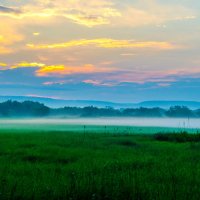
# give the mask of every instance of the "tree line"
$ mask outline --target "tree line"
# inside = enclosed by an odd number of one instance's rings
[[[174,106],[167,109],[163,109],[158,107],[152,108],[146,108],[142,107],[138,108],[116,109],[109,107],[103,108],[99,108],[91,106],[80,108],[82,107],[74,107],[52,108],[48,107],[38,102],[28,101],[21,102],[13,101],[7,101],[0,104],[0,118],[7,117],[49,117],[53,116],[58,117],[65,117],[69,116],[74,117],[193,117],[200,118],[200,109],[192,110],[185,106]]]

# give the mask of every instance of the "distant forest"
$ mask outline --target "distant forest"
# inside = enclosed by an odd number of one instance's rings
[[[111,107],[101,108],[93,107],[93,106],[81,108],[82,107],[70,107],[56,108],[58,109],[48,107],[43,104],[37,102],[27,101],[22,102],[12,101],[7,101],[0,104],[0,118],[21,117],[181,117],[200,118],[200,109],[192,110],[187,107],[183,106],[174,106],[167,109],[163,109],[158,107],[152,108],[146,108],[142,107],[138,108],[120,109],[115,109]]]

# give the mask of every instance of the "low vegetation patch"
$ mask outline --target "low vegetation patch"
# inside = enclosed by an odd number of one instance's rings
[[[122,146],[129,147],[138,147],[139,145],[137,143],[130,140],[122,140],[118,142],[117,143],[117,144]]]
[[[160,141],[175,142],[179,143],[190,142],[200,142],[200,135],[199,133],[195,134],[191,134],[185,131],[181,132],[178,133],[176,132],[172,133],[158,133],[154,135],[154,139]]]

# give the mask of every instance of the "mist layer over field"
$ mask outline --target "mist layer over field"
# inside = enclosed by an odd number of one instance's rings
[[[87,128],[89,129],[93,128],[102,127],[100,128],[107,126],[107,128],[112,127],[127,127],[144,128],[153,127],[151,128],[159,127],[162,129],[169,128],[192,129],[196,129],[200,128],[200,119],[173,118],[78,118],[56,119],[47,119],[41,118],[43,119],[4,119],[0,120],[0,129],[25,129],[23,128],[50,130],[66,130]]]

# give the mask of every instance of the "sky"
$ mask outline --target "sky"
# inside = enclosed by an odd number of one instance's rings
[[[150,100],[187,100],[200,101],[200,0],[86,0],[0,0],[0,95],[47,97],[62,99],[97,100],[120,102],[136,102]]]

